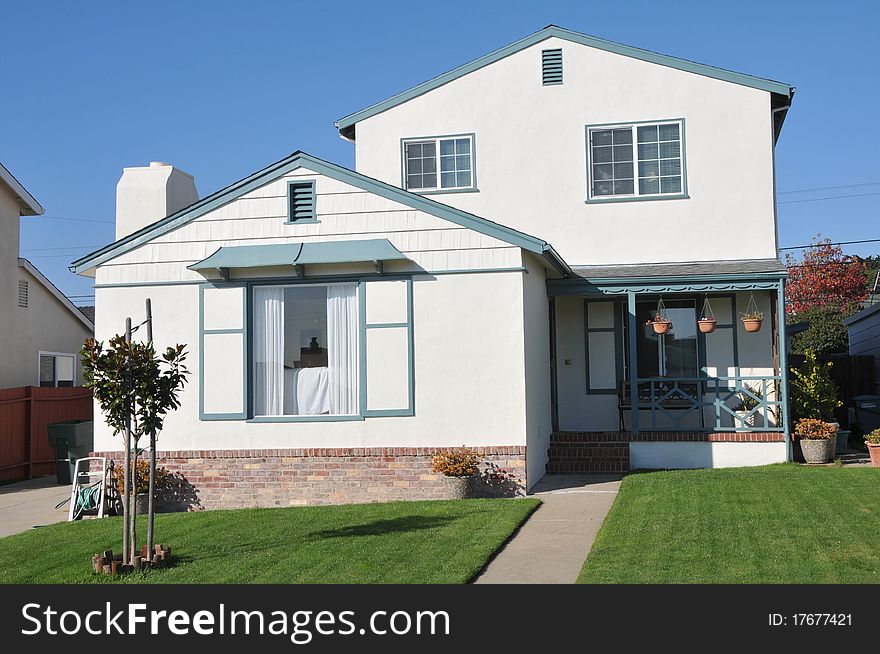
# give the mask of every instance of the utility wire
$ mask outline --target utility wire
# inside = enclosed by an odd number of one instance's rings
[[[815,243],[807,245],[794,246],[782,247],[778,249],[781,251],[790,250],[807,249],[821,245],[841,246],[845,245],[860,244],[873,243],[880,242],[880,238],[874,239],[867,239],[837,242],[833,243]]]
[[[880,181],[873,182],[861,183],[844,185],[820,187],[815,187],[796,190],[782,191],[777,192],[778,195],[789,194],[794,194],[814,191],[833,190],[851,188],[880,185]]]
[[[115,221],[102,220],[94,219],[89,219],[68,217],[56,216],[43,215],[39,216],[34,216],[43,219],[57,220],[79,222],[86,222],[106,224],[115,224]]]
[[[801,203],[835,200],[842,199],[860,197],[875,196],[880,195],[880,192],[872,192],[868,193],[854,194],[822,197],[820,198],[803,199],[795,200],[789,200],[776,203],[780,205],[784,204]]]

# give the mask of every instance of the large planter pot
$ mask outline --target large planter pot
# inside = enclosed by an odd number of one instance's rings
[[[801,449],[806,463],[811,464],[823,464],[831,462],[835,453],[836,441],[835,437],[827,439],[800,439]]]
[[[880,444],[872,444],[866,442],[866,444],[870,457],[872,467],[876,467],[880,468]]]
[[[702,319],[698,321],[698,328],[701,333],[708,334],[714,332],[716,328],[717,323],[715,319]]]
[[[653,329],[656,334],[666,334],[671,330],[672,326],[672,321],[654,321],[650,324],[652,324]]]
[[[743,319],[742,321],[746,332],[752,333],[760,331],[763,321],[762,319]]]
[[[848,448],[848,444],[850,433],[850,431],[846,430],[838,430],[836,440],[836,447],[835,454],[842,454],[847,452]]]
[[[465,477],[456,477],[444,476],[444,480],[447,488],[447,495],[449,499],[468,499],[474,497],[474,488],[477,475],[472,475]]]

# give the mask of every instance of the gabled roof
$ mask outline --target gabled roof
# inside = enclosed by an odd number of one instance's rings
[[[555,37],[606,51],[708,77],[767,91],[782,97],[781,105],[787,105],[794,93],[794,88],[788,84],[728,70],[654,52],[610,41],[553,25],[549,25],[539,31],[378,103],[339,119],[335,124],[341,135],[350,139],[354,139],[354,125],[359,122],[428,92],[456,79],[549,38]]]
[[[20,207],[20,215],[30,216],[35,215],[42,215],[44,210],[37,200],[33,197],[2,163],[0,163],[0,182],[4,183],[11,191],[15,197]]]
[[[94,332],[94,323],[77,307],[47,278],[30,262],[26,259],[18,258],[18,265],[29,273],[45,288],[86,327],[89,331]]]
[[[571,270],[549,243],[516,230],[438,202],[427,197],[412,193],[332,163],[317,158],[301,151],[296,151],[289,156],[173,214],[75,261],[70,266],[71,271],[81,274],[187,223],[259,187],[300,167],[305,167],[317,173],[415,209],[498,239],[543,257],[551,267],[566,276]]]

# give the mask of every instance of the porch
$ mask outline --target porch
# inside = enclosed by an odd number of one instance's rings
[[[551,301],[551,342],[553,425],[547,470],[551,472],[620,472],[633,468],[720,467],[761,464],[790,459],[785,353],[778,327],[784,323],[784,268],[778,260],[754,260],[575,268],[578,278],[547,282]],[[758,331],[747,330],[740,315],[747,311],[764,316]],[[657,316],[671,325],[664,329],[654,328]],[[703,318],[715,319],[711,325],[699,324]]]

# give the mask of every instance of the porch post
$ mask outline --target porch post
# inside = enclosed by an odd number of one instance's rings
[[[627,294],[628,310],[628,337],[629,359],[630,398],[631,406],[631,431],[635,434],[639,434],[638,382],[638,377],[637,354],[636,346],[637,340],[637,331],[636,296],[634,292],[628,290]]]
[[[785,297],[784,292],[785,280],[780,278],[777,291],[778,318],[777,339],[777,346],[779,351],[781,416],[783,422],[787,456],[788,461],[792,461],[792,444],[790,436],[788,395],[788,375],[787,352],[785,333]]]

